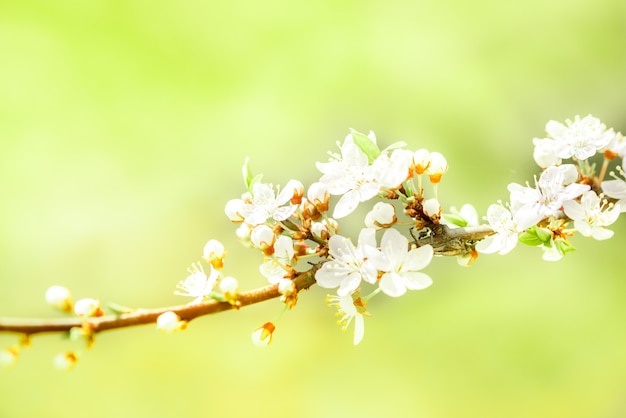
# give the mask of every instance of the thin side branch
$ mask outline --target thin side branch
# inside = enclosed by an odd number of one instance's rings
[[[226,302],[208,301],[200,303],[181,305],[151,309],[137,309],[131,312],[118,315],[110,315],[92,318],[85,318],[76,317],[45,319],[15,318],[0,318],[0,332],[11,332],[29,335],[41,333],[68,332],[73,328],[79,327],[88,328],[93,333],[145,324],[155,323],[160,314],[169,311],[174,311],[183,320],[189,321],[197,317],[234,309],[234,306]],[[278,285],[270,285],[239,294],[240,307],[254,304],[282,296],[278,291]],[[299,274],[294,280],[297,291],[307,289],[315,283],[314,274],[322,264],[317,264],[307,271]]]

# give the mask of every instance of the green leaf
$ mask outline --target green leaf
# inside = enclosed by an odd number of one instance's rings
[[[518,239],[519,241],[520,242],[526,245],[533,246],[538,246],[543,244],[543,241],[540,240],[534,232],[530,232],[530,230],[527,230],[520,235]]]
[[[562,239],[558,239],[554,241],[554,244],[560,253],[564,255],[568,253],[568,252],[572,252],[576,250],[568,241]]]
[[[115,314],[118,315],[133,312],[135,309],[112,302],[108,302],[106,306],[111,311]]]
[[[378,147],[368,136],[351,129],[351,133],[355,144],[365,153],[368,158],[369,165],[382,153]]]
[[[552,235],[549,229],[543,228],[539,228],[535,226],[534,227],[536,235],[541,241],[545,243],[550,241],[552,237]]]
[[[468,224],[467,220],[460,215],[461,214],[451,213],[444,213],[443,215],[442,213],[442,218],[447,222],[455,225],[461,227],[466,227]]]
[[[249,162],[249,157],[245,157],[244,163],[242,167],[242,171],[244,182],[246,189],[250,190],[252,178],[252,174]]]

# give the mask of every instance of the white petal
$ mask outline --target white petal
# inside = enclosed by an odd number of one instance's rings
[[[402,274],[403,282],[406,287],[411,290],[417,290],[424,289],[428,287],[432,284],[432,279],[427,275],[421,272],[406,272]]]
[[[405,260],[404,267],[404,271],[413,271],[420,270],[424,268],[429,265],[433,257],[434,250],[431,245],[424,245],[424,246],[417,248],[411,250],[408,254]]]
[[[355,327],[354,332],[354,337],[353,341],[354,345],[358,345],[362,340],[364,336],[364,320],[363,315],[357,314],[354,318]]]
[[[354,211],[360,202],[358,194],[355,190],[351,190],[344,194],[337,203],[334,210],[333,215],[334,218],[339,219],[344,217],[348,215]]]
[[[402,279],[397,273],[391,272],[383,275],[379,282],[379,286],[382,291],[386,294],[393,297],[397,297],[402,295],[406,292],[406,288],[403,283]]]

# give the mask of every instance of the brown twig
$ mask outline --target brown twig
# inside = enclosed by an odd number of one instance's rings
[[[150,309],[136,309],[131,312],[118,315],[110,315],[85,319],[78,317],[43,319],[19,318],[0,318],[0,332],[11,332],[29,335],[40,333],[68,332],[73,328],[81,327],[87,328],[93,333],[139,325],[155,323],[160,314],[169,311],[174,311],[183,320],[189,321],[197,317],[234,309],[234,306],[227,302],[207,301],[207,302]],[[239,308],[282,296],[278,291],[278,285],[270,285],[239,294]],[[321,264],[313,266],[310,270],[298,274],[294,280],[296,289],[300,291],[308,288],[315,283],[314,275]]]
[[[86,328],[93,334],[104,331],[139,325],[155,323],[160,314],[169,311],[174,311],[182,320],[189,321],[198,317],[246,306],[280,297],[277,285],[269,285],[239,294],[238,305],[234,306],[227,302],[210,301],[192,304],[181,305],[151,309],[136,309],[126,313],[90,318],[73,317],[44,319],[38,318],[0,318],[0,332],[9,332],[18,333],[28,336],[40,333],[68,332],[73,328]],[[441,224],[432,235],[415,240],[414,244],[420,246],[428,244],[433,246],[435,254],[448,256],[465,254],[467,250],[477,242],[492,234],[494,230],[486,226],[451,229]],[[295,286],[298,292],[308,288],[315,284],[315,273],[323,263],[314,264],[310,270],[298,274],[294,279]]]

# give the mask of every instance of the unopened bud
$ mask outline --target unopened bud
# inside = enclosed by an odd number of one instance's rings
[[[423,212],[433,220],[439,220],[441,213],[441,207],[437,199],[433,198],[423,201]]]
[[[394,206],[388,203],[382,202],[378,202],[373,208],[366,216],[365,223],[368,228],[373,228],[378,229],[387,228],[394,224],[397,220]]]
[[[244,218],[242,214],[243,209],[245,205],[244,201],[240,199],[232,199],[226,203],[225,209],[225,213],[229,219],[233,222],[243,222]]]
[[[278,290],[281,295],[286,296],[290,296],[297,290],[293,281],[289,279],[280,279],[278,282]]]
[[[423,174],[426,171],[430,164],[430,152],[425,149],[419,149],[414,153],[413,160],[414,165],[413,166],[415,173],[419,175]]]
[[[74,313],[77,315],[87,317],[96,317],[101,316],[105,313],[100,309],[100,303],[98,300],[91,298],[85,298],[77,301],[74,306]]]
[[[58,285],[54,285],[47,289],[45,296],[46,301],[49,305],[58,309],[64,312],[70,313],[73,309],[71,298],[71,292],[66,288]]]
[[[223,243],[213,239],[208,241],[203,250],[203,258],[209,263],[216,269],[221,269],[224,265],[224,260],[226,253]]]
[[[13,367],[16,363],[19,357],[19,348],[16,346],[12,347],[0,350],[0,367],[7,368]]]
[[[442,176],[448,169],[448,165],[446,160],[444,156],[437,152],[432,152],[430,155],[430,164],[427,170],[429,177],[431,183],[436,184],[440,182]]]
[[[257,346],[262,347],[268,346],[271,342],[273,333],[275,330],[275,325],[271,322],[267,322],[261,327],[255,330],[251,335],[252,343]]]
[[[251,241],[254,247],[258,248],[266,255],[272,255],[274,252],[274,245],[276,238],[275,234],[269,226],[265,225],[258,225],[252,230],[251,237]]]
[[[187,322],[180,319],[180,318],[175,312],[171,311],[166,311],[160,315],[157,319],[156,324],[157,329],[165,333],[172,333],[176,331],[183,330],[186,328]]]
[[[308,190],[307,195],[308,200],[313,203],[313,204],[319,213],[327,212],[329,208],[329,204],[331,195],[328,191],[328,185],[320,182],[316,182],[311,185]]]
[[[69,352],[61,353],[57,354],[53,359],[53,364],[54,368],[62,371],[66,371],[72,369],[78,361],[78,356],[73,351],[67,351]]]
[[[290,196],[290,202],[293,204],[299,204],[302,202],[302,198],[304,193],[304,187],[300,181],[291,179],[282,190]]]

